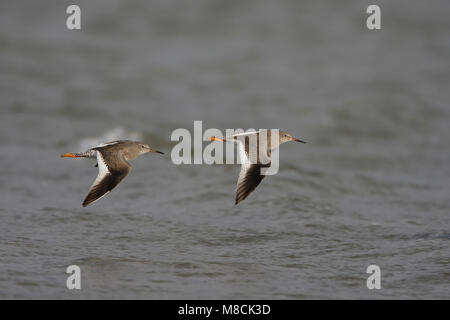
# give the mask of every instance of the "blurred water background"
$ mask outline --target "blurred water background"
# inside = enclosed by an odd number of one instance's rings
[[[126,1],[1,1],[0,8],[0,298],[66,299],[119,298],[177,299],[181,298],[350,299],[450,298],[450,143],[450,1],[379,0],[383,29],[370,32],[366,27],[368,1],[232,1],[228,0]],[[233,204],[239,165],[172,165],[170,135],[175,128],[193,129],[194,120],[203,120],[203,128],[278,128],[307,141],[307,145],[287,144],[280,149],[280,172],[268,178],[239,207]],[[149,154],[133,162],[133,172],[110,195],[84,209],[80,205],[98,171],[91,160],[61,159],[58,155],[119,138],[140,139],[165,152],[165,156]],[[81,7],[82,31],[66,30],[67,6],[75,2]],[[73,264],[80,266],[82,291],[67,291],[65,268]],[[380,265],[382,290],[366,289],[366,267],[372,264]]]

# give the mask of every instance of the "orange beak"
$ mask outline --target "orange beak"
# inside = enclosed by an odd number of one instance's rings
[[[225,139],[215,138],[217,137],[213,136],[210,138],[210,141],[214,141],[225,142]]]
[[[149,151],[154,153],[165,154],[163,152],[150,148],[149,147]]]
[[[290,140],[291,141],[292,141],[303,143],[307,143],[305,141],[298,139],[292,137]]]

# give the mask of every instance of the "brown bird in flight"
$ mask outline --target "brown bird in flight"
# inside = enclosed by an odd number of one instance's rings
[[[273,139],[271,138],[272,130],[261,130],[250,132],[237,134],[221,138],[211,137],[210,140],[213,141],[227,142],[229,141],[238,143],[241,165],[241,169],[237,184],[235,202],[236,205],[247,197],[260,183],[265,176],[261,171],[262,168],[269,168],[271,165],[271,152],[282,144],[291,141],[306,143],[305,141],[292,137],[289,133],[282,131],[278,131],[278,138],[274,135]]]
[[[91,148],[84,152],[78,153],[66,153],[61,155],[61,157],[82,158],[96,158],[99,172],[98,175],[90,189],[88,194],[83,202],[83,208],[103,197],[119,184],[128,174],[131,170],[131,164],[128,162],[135,159],[141,155],[149,152],[153,152],[163,154],[162,152],[153,149],[147,144],[135,141],[125,140],[119,140],[101,144],[95,147]]]

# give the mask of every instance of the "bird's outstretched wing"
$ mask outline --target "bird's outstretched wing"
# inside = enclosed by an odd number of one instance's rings
[[[255,161],[255,157],[249,154],[250,152],[248,144],[248,140],[247,139],[243,141],[238,141],[238,144],[241,163],[241,169],[237,184],[236,195],[235,200],[235,204],[237,204],[246,198],[261,182],[266,175],[261,175],[261,168],[266,167],[270,167],[270,162],[263,164],[258,161]]]
[[[260,171],[262,166],[258,164],[254,164],[244,168],[243,164],[241,170],[237,184],[235,203],[236,204],[243,200],[257,187],[265,176],[260,174]]]
[[[120,152],[110,152],[105,148],[100,148],[96,150],[97,152],[97,160],[99,172],[97,177],[92,185],[88,194],[83,202],[83,207],[85,207],[101,198],[111,191],[115,187],[126,177],[131,170],[131,165],[126,160]]]

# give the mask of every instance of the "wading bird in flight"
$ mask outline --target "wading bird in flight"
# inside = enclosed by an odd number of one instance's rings
[[[97,158],[97,166],[99,171],[98,175],[90,189],[88,194],[84,200],[82,205],[85,207],[101,198],[111,191],[115,187],[126,177],[131,170],[131,164],[128,162],[135,159],[141,155],[146,153],[153,152],[163,154],[162,152],[153,149],[148,145],[140,142],[127,140],[119,140],[98,145],[98,146],[91,148],[84,152],[78,153],[66,153],[61,155],[61,157],[82,158]]]
[[[273,131],[278,133],[278,140],[276,136],[272,137],[272,130],[261,130],[247,133],[241,133],[221,138],[211,137],[210,140],[215,141],[225,142],[229,141],[238,143],[239,153],[241,161],[241,169],[237,184],[235,202],[236,205],[247,197],[260,183],[265,176],[261,172],[261,168],[269,168],[271,164],[271,151],[277,148],[282,144],[286,142],[293,141],[303,143],[307,143],[299,139],[292,137],[289,133],[282,131]]]

